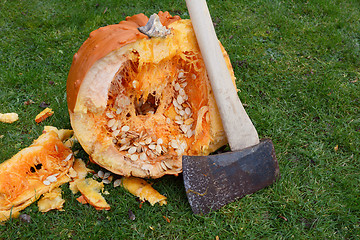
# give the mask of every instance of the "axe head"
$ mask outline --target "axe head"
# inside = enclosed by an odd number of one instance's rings
[[[195,214],[207,214],[208,212],[216,210],[229,203],[248,194],[253,193],[271,184],[280,177],[279,168],[272,141],[269,139],[263,139],[257,145],[238,151],[206,156],[183,156],[183,176],[187,197],[191,206],[192,210]]]

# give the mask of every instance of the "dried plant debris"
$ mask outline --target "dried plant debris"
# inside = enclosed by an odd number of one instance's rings
[[[0,222],[19,215],[19,212],[37,200],[43,194],[48,193],[59,186],[71,180],[67,173],[73,164],[74,157],[71,149],[65,146],[62,141],[65,136],[62,131],[52,127],[46,127],[42,135],[29,146],[19,152],[10,159],[0,164]]]
[[[19,118],[18,119],[18,114],[16,113],[0,113],[0,122],[7,123],[12,123],[18,120]]]

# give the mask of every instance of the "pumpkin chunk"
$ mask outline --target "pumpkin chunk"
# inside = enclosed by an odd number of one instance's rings
[[[35,122],[38,123],[42,122],[43,121],[47,118],[53,115],[54,112],[53,112],[51,108],[46,108],[38,114],[35,118]]]
[[[18,114],[16,113],[0,113],[0,122],[7,123],[12,123],[18,120]]]
[[[56,128],[51,128],[51,131],[46,131],[34,141],[32,145],[20,151],[10,159],[0,164],[0,221],[6,220],[10,217],[18,214],[22,210],[38,199],[43,194],[71,180],[67,175],[67,173],[73,162],[73,155],[71,149],[65,146],[60,139]]]
[[[38,207],[40,212],[47,212],[51,210],[57,209],[58,210],[63,210],[63,205],[65,202],[61,195],[61,190],[60,188],[56,188],[49,192],[44,194],[42,198],[38,201]]]
[[[110,205],[108,205],[106,201],[103,197],[100,192],[101,191],[103,190],[104,186],[102,182],[98,182],[95,180],[91,178],[88,178],[80,180],[77,183],[77,187],[80,192],[82,193],[82,197],[78,201],[84,204],[84,200],[88,203],[93,206],[98,210],[110,210]]]
[[[147,200],[152,206],[158,203],[159,203],[161,207],[162,205],[167,204],[166,199],[166,197],[162,195],[151,186],[148,182],[143,179],[134,177],[123,177],[121,180],[121,185],[127,190],[134,195],[140,198],[141,201]]]

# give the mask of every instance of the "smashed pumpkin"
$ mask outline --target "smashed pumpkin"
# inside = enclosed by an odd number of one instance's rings
[[[159,19],[166,32],[165,36],[151,37],[139,31],[139,27],[145,26],[149,19],[143,14],[134,15],[117,24],[103,27],[93,31],[74,56],[67,82],[67,101],[72,127],[79,142],[93,161],[111,172],[125,176],[157,178],[167,174],[179,174],[182,170],[182,155],[207,155],[228,142],[226,138],[204,64],[190,20],[183,20],[178,16],[172,16],[167,12],[158,12]],[[226,51],[222,47],[223,55],[235,85],[235,77]]]
[[[61,185],[71,180],[67,174],[73,163],[74,158],[71,149],[65,146],[62,141],[73,131],[67,130],[58,130],[54,127],[45,127],[43,134],[28,147],[23,149],[11,158],[0,164],[0,222],[6,220],[11,217],[17,216],[19,212],[40,198],[42,194],[47,193]]]

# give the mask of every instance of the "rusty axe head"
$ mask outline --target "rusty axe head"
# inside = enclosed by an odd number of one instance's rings
[[[264,139],[258,144],[254,146],[246,148],[240,151],[228,152],[216,155],[202,156],[183,156],[183,177],[187,196],[192,209],[195,214],[206,214],[212,210],[216,210],[229,203],[248,194],[253,193],[271,184],[280,176],[279,172],[279,168],[272,142],[270,139]]]
[[[201,213],[206,214],[211,210],[215,210],[228,203],[247,194],[252,193],[273,183],[279,176],[279,167],[276,159],[273,145],[270,140],[264,140],[260,142],[255,128],[243,107],[231,79],[230,74],[223,57],[206,2],[206,0],[186,0],[186,2],[199,47],[203,58],[225,132],[232,152],[217,155],[205,156],[183,156],[183,174],[186,191],[190,204],[194,213]]]

